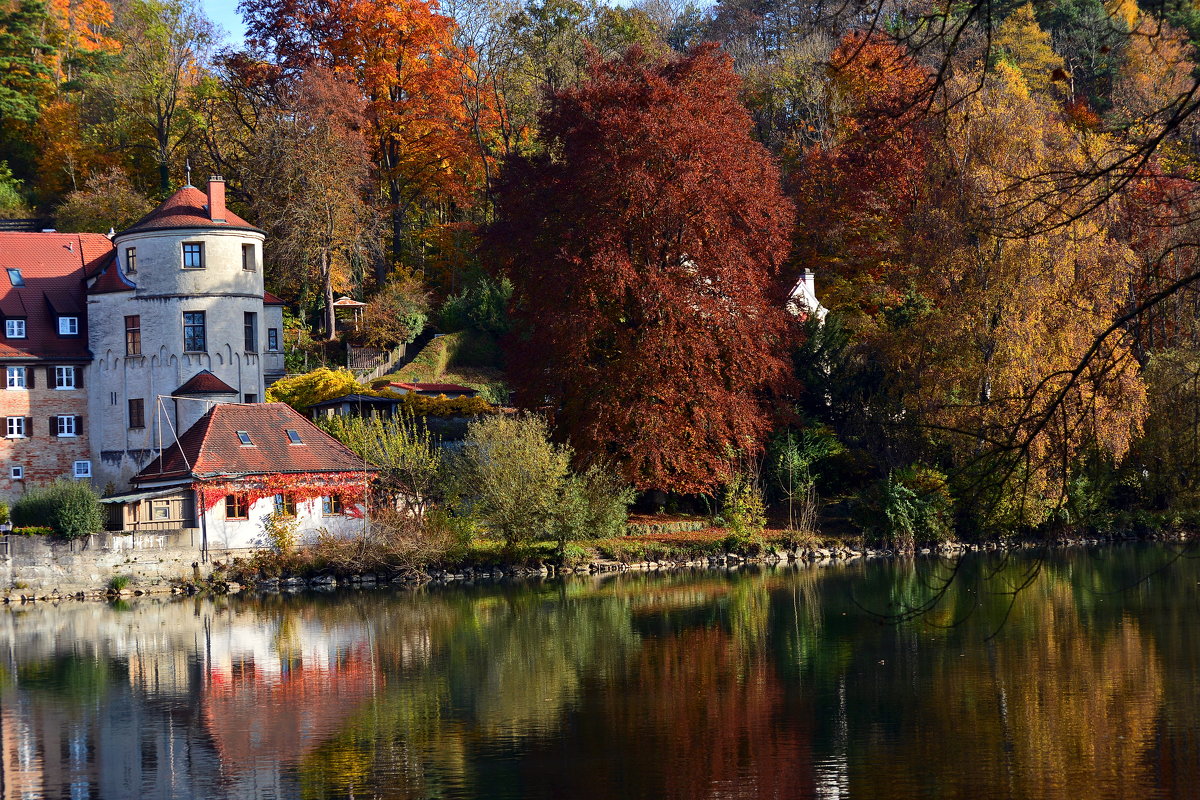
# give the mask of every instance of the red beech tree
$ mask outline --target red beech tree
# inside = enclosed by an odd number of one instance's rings
[[[520,328],[509,349],[520,402],[530,406],[550,405],[558,434],[569,437],[582,458],[615,458],[635,486],[689,493],[707,492],[727,478],[732,455],[756,450],[768,423],[760,391],[783,374],[782,347],[785,328],[779,271],[787,255],[793,212],[781,189],[777,163],[750,135],[751,119],[738,99],[739,82],[727,57],[711,46],[674,60],[631,49],[623,59],[593,64],[587,83],[552,94],[540,120],[540,155],[508,161],[498,195],[498,218],[487,234],[491,251],[513,280],[515,313]]]

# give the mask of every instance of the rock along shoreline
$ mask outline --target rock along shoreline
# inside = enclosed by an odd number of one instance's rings
[[[822,567],[848,564],[866,560],[924,557],[954,558],[969,553],[977,553],[1102,546],[1134,542],[1186,542],[1194,537],[1190,530],[1138,535],[1112,535],[1033,540],[998,541],[974,544],[950,542],[905,552],[848,545],[774,550],[751,556],[728,552],[688,559],[632,562],[597,558],[575,566],[544,564],[537,566],[505,565],[475,568],[406,570],[395,573],[371,571],[339,577],[330,574],[258,580],[244,583],[225,578],[220,567],[199,581],[178,581],[131,584],[121,589],[101,588],[64,592],[52,587],[22,587],[0,591],[0,603],[7,605],[69,601],[109,601],[149,596],[187,596],[203,594],[267,594],[313,592],[329,592],[339,588],[361,589],[386,587],[411,588],[435,586],[496,584],[502,581],[538,580],[569,576],[590,576],[637,572],[647,573],[692,570],[730,571],[748,565],[796,565]]]

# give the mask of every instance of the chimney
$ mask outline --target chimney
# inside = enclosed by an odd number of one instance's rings
[[[225,189],[225,183],[222,176],[211,176],[208,182],[207,189],[209,215],[211,220],[216,223],[226,223]]]

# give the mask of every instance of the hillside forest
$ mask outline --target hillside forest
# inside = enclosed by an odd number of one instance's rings
[[[695,510],[714,498],[739,507],[762,502],[789,529],[821,512],[893,540],[1186,524],[1200,514],[1200,328],[1198,324],[1199,8],[1190,0],[1051,0],[942,4],[860,0],[814,4],[775,0],[638,0],[629,5],[572,0],[241,0],[246,41],[227,46],[196,0],[0,0],[0,217],[34,219],[63,231],[121,231],[184,182],[223,175],[233,210],[266,231],[266,287],[287,301],[290,371],[345,364],[345,348],[443,342],[423,378],[474,382],[492,402],[539,411],[580,472],[609,464],[649,507]],[[828,315],[788,308],[788,296],[807,269]],[[361,325],[339,325],[331,303],[341,294],[367,303]]]

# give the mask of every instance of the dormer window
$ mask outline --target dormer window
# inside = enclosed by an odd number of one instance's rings
[[[291,429],[286,429],[286,434],[291,445],[301,445],[303,443],[298,431]]]
[[[236,434],[240,442],[241,446],[254,446],[250,436],[247,431],[237,431]]]
[[[182,265],[184,269],[204,269],[204,248],[203,243],[195,242],[187,242],[182,244]]]
[[[7,271],[8,276],[13,287],[21,287],[25,285],[22,274],[20,269],[16,268],[8,268]]]
[[[60,316],[58,319],[58,332],[60,336],[79,336],[79,317],[75,316]]]
[[[5,337],[11,339],[22,339],[26,338],[26,319],[7,319],[5,322]]]

